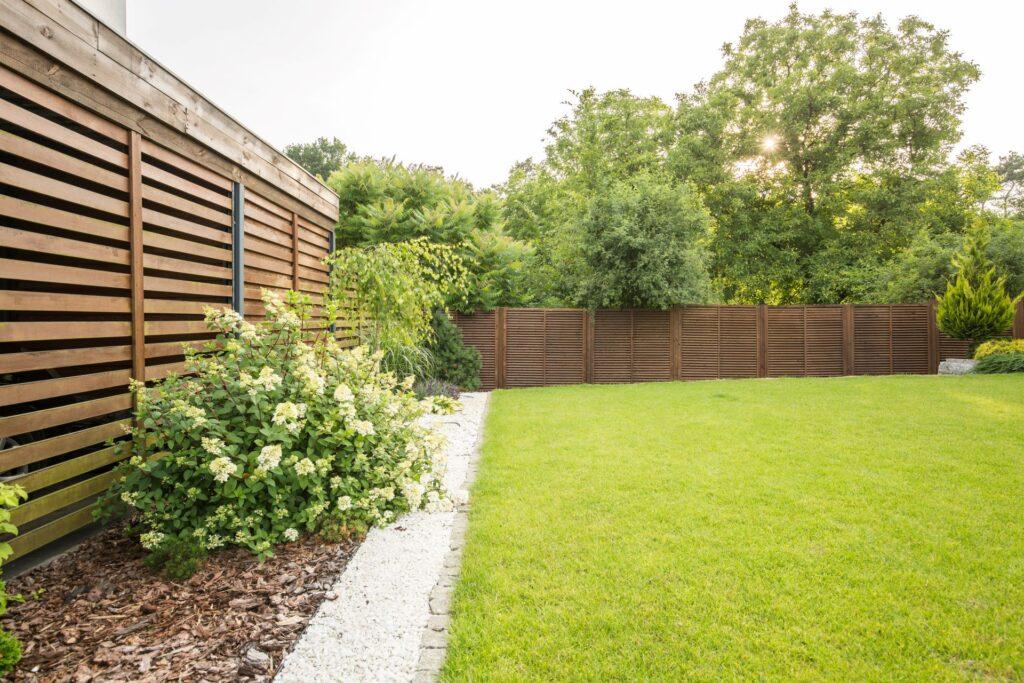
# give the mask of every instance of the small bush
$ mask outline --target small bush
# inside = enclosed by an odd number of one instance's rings
[[[996,339],[984,343],[979,346],[975,352],[974,358],[979,360],[989,355],[1007,353],[1024,353],[1024,339]]]
[[[0,534],[17,534],[17,527],[10,522],[11,516],[10,509],[17,506],[21,501],[27,498],[27,493],[19,486],[0,482]],[[0,676],[11,672],[21,657],[22,652],[20,643],[16,637],[0,628]],[[19,595],[8,595],[4,581],[0,580],[0,617],[7,612],[7,606],[10,601],[21,602],[23,598]],[[0,564],[10,557],[13,552],[9,542],[0,542]]]
[[[460,391],[457,385],[437,379],[425,379],[417,382],[414,386],[414,391],[417,397],[421,399],[434,396],[446,396],[454,399],[458,399],[460,395]]]
[[[183,580],[190,577],[204,564],[208,554],[206,550],[194,539],[173,537],[158,546],[150,552],[144,560],[144,564],[155,571],[162,571],[170,580]]]
[[[1018,353],[996,353],[990,354],[979,360],[974,369],[974,373],[985,374],[996,374],[1024,372],[1024,352]]]
[[[461,332],[444,310],[438,309],[434,313],[431,321],[433,332],[427,346],[432,356],[431,378],[454,384],[467,390],[474,390],[480,386],[479,376],[482,362],[479,352],[474,348],[464,344]]]
[[[289,292],[287,301],[265,292],[266,321],[253,325],[231,310],[207,310],[207,323],[218,337],[200,353],[189,351],[185,360],[189,376],[172,375],[153,387],[132,383],[137,398],[136,421],[128,439],[117,446],[127,459],[102,503],[100,517],[128,510],[137,522],[143,547],[177,559],[172,549],[196,544],[207,552],[229,545],[241,546],[265,559],[279,543],[296,540],[302,530],[315,531],[327,524],[353,527],[390,523],[398,515],[413,509],[451,509],[442,486],[445,465],[438,436],[416,422],[427,408],[411,393],[412,376],[401,382],[380,367],[381,354],[368,354],[363,346],[344,351],[326,329],[311,339],[308,329],[309,298]],[[168,570],[185,572],[194,556],[190,551]]]

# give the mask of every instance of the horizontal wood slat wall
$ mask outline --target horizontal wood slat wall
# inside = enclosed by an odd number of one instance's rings
[[[11,513],[22,531],[11,543],[18,557],[90,523],[92,502],[109,485],[117,456],[106,441],[121,437],[132,416],[128,379],[158,380],[183,368],[183,345],[200,344],[210,338],[202,319],[204,306],[231,307],[235,273],[244,281],[244,314],[255,321],[263,317],[260,288],[308,292],[319,308],[328,277],[325,263],[334,223],[325,215],[318,223],[251,190],[244,191],[244,250],[238,264],[233,255],[233,193],[238,182],[106,119],[0,65],[0,477],[24,485],[31,497]],[[350,339],[344,327],[338,336]]]
[[[933,302],[919,305],[719,306],[678,306],[668,311],[499,308],[492,312],[456,315],[455,320],[466,343],[480,350],[483,361],[480,386],[484,389],[587,383],[618,383],[700,379],[936,373],[941,359],[965,356],[968,343],[948,338],[936,328]],[[1014,327],[1004,335],[1024,338],[1024,302],[1018,306]]]

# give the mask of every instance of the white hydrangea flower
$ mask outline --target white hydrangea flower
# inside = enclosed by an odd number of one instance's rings
[[[426,492],[426,487],[416,481],[409,479],[402,483],[402,492],[412,510],[419,509],[423,497]]]
[[[339,511],[345,511],[351,509],[352,505],[352,501],[350,496],[345,495],[338,498],[336,505]]]
[[[365,436],[374,435],[376,432],[373,423],[367,420],[355,420],[350,424],[356,433]]]
[[[355,397],[350,387],[346,384],[342,383],[335,389],[333,396],[335,400],[340,403],[351,403]]]
[[[295,463],[294,468],[296,472],[299,476],[308,476],[312,474],[316,471],[316,465],[308,458],[304,458]]]
[[[227,457],[219,457],[210,462],[208,466],[216,481],[221,482],[225,482],[235,471],[235,465],[231,459]]]
[[[165,535],[158,531],[150,531],[140,535],[140,543],[144,549],[151,550],[159,546],[163,542]]]
[[[282,446],[278,444],[263,446],[257,460],[259,468],[265,470],[269,470],[277,467],[280,462],[282,455]]]
[[[299,536],[299,532],[293,528],[288,528],[283,532],[283,536],[287,541],[292,542],[297,540]]]
[[[283,426],[290,432],[295,432],[302,427],[302,421],[306,412],[306,405],[302,403],[282,402],[277,405],[272,420],[273,423]]]
[[[201,437],[202,448],[212,455],[218,456],[223,454],[224,449],[227,445],[220,438],[214,437]]]
[[[427,502],[424,506],[424,508],[428,513],[443,512],[449,512],[453,510],[452,502],[449,500],[441,497],[437,491],[429,491],[427,494]]]

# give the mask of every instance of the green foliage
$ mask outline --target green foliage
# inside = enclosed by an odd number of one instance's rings
[[[194,537],[170,537],[154,548],[150,552],[144,559],[144,565],[155,571],[160,571],[171,580],[184,580],[192,576],[205,562],[208,556],[206,548]]]
[[[22,657],[22,647],[20,641],[12,634],[4,630],[0,630],[0,675],[5,675],[13,671],[15,667]]]
[[[674,304],[707,302],[710,296],[710,282],[706,266],[707,258],[704,243],[711,231],[712,221],[698,194],[688,185],[676,185],[667,180],[646,174],[640,174],[612,184],[608,190],[594,197],[589,204],[580,224],[581,270],[574,303],[593,308],[665,308]]]
[[[976,364],[972,372],[980,374],[993,374],[1020,373],[1024,372],[1024,350],[1015,352],[1000,352],[987,355]]]
[[[974,356],[975,359],[979,360],[994,354],[1012,354],[1017,353],[1024,354],[1024,339],[995,339],[982,343],[976,350]]]
[[[377,244],[366,248],[351,247],[338,250],[328,259],[332,267],[328,291],[327,315],[329,320],[343,319],[356,325],[361,343],[383,353],[385,367],[404,374],[419,374],[427,369],[430,360],[421,347],[430,339],[432,312],[450,300],[458,300],[466,291],[467,275],[460,256],[448,245],[429,242],[426,238],[421,237],[406,242]]]
[[[1001,333],[1013,323],[1015,301],[1005,292],[1005,277],[997,277],[994,267],[985,252],[990,238],[987,230],[983,224],[978,224],[972,231],[963,249],[955,255],[952,262],[957,274],[954,280],[950,282],[944,295],[939,297],[936,317],[938,328],[952,338],[971,340],[975,346]]]
[[[189,376],[172,375],[154,387],[132,384],[137,399],[136,420],[129,440],[118,443],[118,453],[127,457],[101,506],[101,518],[129,509],[141,531],[141,545],[153,552],[172,543],[196,543],[206,551],[236,544],[264,559],[281,542],[295,540],[302,530],[314,531],[328,521],[337,524],[385,524],[409,509],[446,507],[442,486],[443,463],[434,459],[438,443],[416,422],[425,409],[411,392],[412,378],[399,383],[393,374],[380,371],[380,354],[369,354],[364,346],[342,351],[330,332],[308,333],[309,298],[291,292],[285,301],[267,291],[263,294],[268,319],[254,326],[232,311],[207,309],[207,324],[218,336],[199,353],[191,349],[185,358]],[[175,571],[186,572],[188,560],[175,560]]]
[[[284,149],[284,153],[290,158],[308,171],[322,180],[326,180],[329,176],[353,158],[346,145],[334,136],[329,140],[325,137],[321,137],[310,143],[297,143],[288,145]]]
[[[19,505],[21,501],[27,499],[27,494],[23,488],[17,485],[0,482],[0,533],[13,536],[18,533],[17,527],[11,523],[11,509]],[[0,628],[0,676],[11,672],[21,657],[21,646],[16,637]],[[21,595],[8,595],[4,581],[0,580],[0,616],[6,614],[9,601],[21,601]],[[0,544],[0,564],[9,558],[13,552],[9,542],[3,540]]]
[[[463,343],[461,332],[444,310],[439,308],[434,311],[431,323],[433,333],[427,342],[427,346],[431,359],[429,376],[433,379],[472,391],[480,386],[479,376],[482,363],[480,354],[476,349]]]
[[[337,232],[339,245],[365,247],[386,243],[397,243],[422,238],[432,243],[450,245],[461,258],[467,270],[466,288],[463,296],[447,303],[465,310],[488,309],[501,305],[519,305],[527,302],[523,271],[533,252],[530,246],[506,234],[502,225],[500,199],[491,192],[476,192],[469,184],[454,178],[448,178],[438,169],[420,166],[406,166],[390,161],[363,160],[346,165],[328,179],[328,185],[339,194],[340,206]]]

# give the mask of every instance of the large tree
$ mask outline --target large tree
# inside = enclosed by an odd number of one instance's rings
[[[730,299],[757,301],[829,301],[856,298],[857,291],[829,283],[819,275],[853,267],[866,255],[879,262],[908,245],[920,227],[918,221],[904,220],[920,207],[919,182],[943,170],[953,145],[959,140],[964,91],[978,78],[978,68],[948,46],[948,34],[913,16],[890,28],[880,17],[861,18],[852,13],[803,14],[794,5],[780,22],[750,19],[738,41],[723,48],[724,68],[680,101],[677,113],[679,136],[669,160],[674,172],[699,184],[719,225],[713,249],[715,274]]]
[[[295,143],[287,145],[284,149],[286,155],[312,174],[317,176],[322,180],[326,180],[331,174],[353,158],[347,147],[342,141],[335,137],[329,138],[321,137],[310,143]]]

